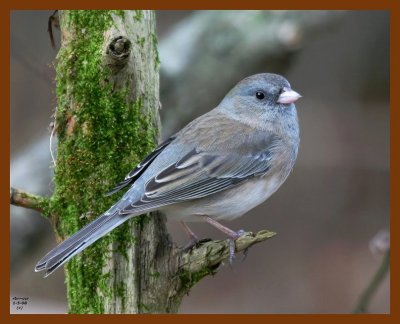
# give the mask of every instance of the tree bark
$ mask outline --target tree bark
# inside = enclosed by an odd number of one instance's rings
[[[51,201],[51,214],[59,239],[65,239],[110,207],[122,195],[118,194],[106,199],[104,193],[123,178],[157,144],[159,125],[159,66],[155,28],[155,14],[151,11],[89,11],[60,11],[60,22],[62,45],[57,57],[57,88],[58,106],[56,114],[56,123],[58,138],[58,153],[55,171],[55,191]],[[140,242],[147,241],[149,250],[154,249],[155,240],[145,240],[151,235],[155,224],[160,222],[160,216],[138,218],[120,227],[69,262],[66,267],[66,280],[70,313],[141,313],[140,279],[142,275],[141,259]]]

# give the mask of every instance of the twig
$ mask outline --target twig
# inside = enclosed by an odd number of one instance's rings
[[[58,28],[59,26],[58,14],[58,10],[55,10],[48,20],[48,31],[52,47],[54,49],[56,48],[55,43],[53,32],[53,26]]]
[[[28,193],[18,189],[11,187],[10,190],[10,204],[21,207],[38,211],[38,212],[43,213],[46,208],[49,204],[49,198],[44,197]]]
[[[229,257],[229,240],[219,241],[217,240],[204,243],[200,247],[192,249],[192,250],[182,255],[180,265],[179,267],[181,271],[187,272],[191,274],[198,273],[204,273],[204,275],[210,274],[204,269],[215,269],[221,262]],[[255,244],[266,240],[276,235],[276,233],[266,230],[262,230],[255,234],[250,232],[248,232],[238,238],[235,242],[236,252],[244,251]]]
[[[52,140],[56,131],[57,127],[56,122],[56,118],[54,118],[54,123],[51,124],[51,132],[49,140],[49,149],[51,157],[54,167],[56,166],[56,163],[52,148]]]
[[[386,275],[389,270],[390,266],[390,249],[385,254],[381,264],[370,283],[361,296],[356,307],[352,313],[367,313],[367,309],[370,302],[374,294]]]

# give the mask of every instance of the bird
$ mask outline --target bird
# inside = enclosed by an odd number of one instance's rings
[[[200,221],[209,223],[227,235],[230,241],[230,260],[234,258],[235,248],[234,241],[243,234],[243,230],[235,231],[220,223],[235,219],[243,215],[269,198],[284,182],[293,168],[297,157],[300,139],[298,117],[294,102],[302,96],[292,89],[289,83],[283,76],[272,73],[259,73],[245,78],[237,83],[214,109],[195,119],[179,131],[165,140],[130,172],[126,176],[122,181],[105,195],[111,195],[125,188],[129,188],[121,198],[105,212],[61,243],[45,255],[35,266],[35,271],[45,271],[45,278],[73,257],[129,219],[138,215],[158,210],[164,213],[168,219],[173,219],[180,222],[189,237],[189,242],[184,249],[192,248],[199,240],[186,223]]]

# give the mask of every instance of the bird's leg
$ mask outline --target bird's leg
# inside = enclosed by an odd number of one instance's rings
[[[245,232],[244,230],[240,230],[236,232],[221,224],[208,216],[204,216],[206,222],[207,222],[229,236],[230,238],[229,260],[230,264],[232,264],[235,254],[235,240],[244,234]]]
[[[185,222],[181,221],[180,223],[182,226],[185,232],[189,238],[189,242],[184,246],[183,251],[187,252],[188,251],[199,242],[199,240],[197,236],[195,234],[189,227]]]

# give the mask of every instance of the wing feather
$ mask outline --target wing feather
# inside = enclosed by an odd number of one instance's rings
[[[143,173],[147,168],[162,151],[176,138],[173,135],[161,144],[130,172],[126,175],[125,179],[112,189],[104,195],[109,196],[117,192],[125,187],[134,183]]]
[[[133,203],[121,210],[119,214],[128,214],[151,208],[155,208],[174,203],[201,198],[227,189],[253,177],[265,173],[270,169],[273,149],[274,145],[270,145],[265,150],[254,155],[250,154],[243,155],[232,153],[229,154],[216,152],[212,153],[199,151],[195,149],[191,151],[176,163],[172,164],[147,181],[145,185],[145,191],[140,200]]]

